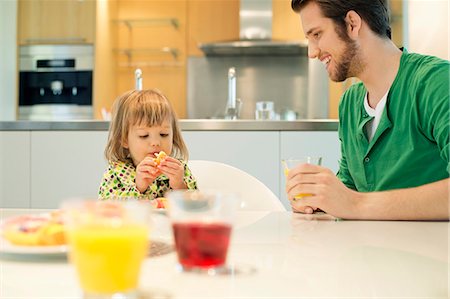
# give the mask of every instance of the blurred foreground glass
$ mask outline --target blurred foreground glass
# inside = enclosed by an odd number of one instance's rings
[[[237,204],[237,196],[231,193],[227,193],[210,191],[180,191],[171,191],[167,196],[169,203],[169,215],[171,219],[178,258],[182,271],[199,272],[205,272],[209,274],[220,273],[221,269],[225,269],[225,266],[234,217],[236,212]]]
[[[285,176],[287,177],[290,170],[296,167],[301,164],[311,164],[318,165],[320,166],[322,162],[322,157],[316,157],[306,156],[306,157],[295,159],[288,159],[282,160],[284,171]],[[295,199],[300,199],[306,196],[310,196],[313,194],[302,194],[295,195]]]
[[[68,241],[70,248],[70,260],[75,265],[84,295],[85,299],[95,299],[118,298],[125,299],[138,298],[137,290],[141,265],[147,253],[149,246],[149,232],[150,210],[148,203],[135,201],[103,201],[78,200],[64,202],[62,207],[66,216]]]

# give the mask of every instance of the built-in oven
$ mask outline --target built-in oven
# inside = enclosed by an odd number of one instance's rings
[[[20,72],[19,83],[19,120],[59,120],[92,119],[93,115],[92,101],[93,85],[94,49],[92,45],[32,45],[20,47],[19,68]]]

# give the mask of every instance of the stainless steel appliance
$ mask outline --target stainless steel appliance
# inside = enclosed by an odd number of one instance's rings
[[[19,68],[20,72],[19,85],[19,120],[60,120],[93,119],[92,98],[92,85],[94,58],[94,49],[92,45],[33,45],[20,47]]]
[[[212,42],[198,45],[205,53],[205,57],[189,56],[188,61],[187,112],[189,118],[216,118],[235,119],[229,115],[235,107],[240,108],[238,118],[245,119],[256,119],[255,108],[257,102],[273,102],[274,113],[270,113],[270,119],[292,120],[309,118],[313,119],[328,118],[328,75],[322,64],[317,60],[309,60],[307,54],[307,43],[303,41],[274,40],[272,36],[272,8],[273,0],[240,0],[240,40],[230,41]],[[236,72],[231,81],[229,75],[227,87],[226,73],[231,67],[235,67]],[[227,105],[224,104],[227,99],[227,88],[228,86],[228,98]]]
[[[200,49],[208,56],[254,56],[258,55],[271,56],[286,56],[290,55],[297,56],[306,56],[307,50],[307,44],[301,41],[275,40],[272,37],[272,4],[273,0],[240,0],[240,39],[232,41],[224,41],[199,44]]]

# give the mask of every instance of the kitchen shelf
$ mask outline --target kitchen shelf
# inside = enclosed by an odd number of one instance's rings
[[[123,54],[127,56],[129,60],[130,61],[133,55],[136,54],[155,54],[153,55],[161,54],[165,54],[163,53],[169,54],[175,59],[177,59],[179,54],[179,53],[178,49],[169,47],[165,47],[161,48],[153,48],[133,49],[128,48],[124,49],[114,49],[115,52],[119,54]]]
[[[179,22],[177,18],[150,18],[146,19],[119,19],[114,21],[120,24],[125,24],[128,28],[130,31],[133,27],[140,26],[157,26],[166,25],[173,26],[175,30],[179,28]]]
[[[139,61],[137,62],[119,63],[118,67],[125,68],[137,68],[156,67],[183,67],[184,63],[177,61],[170,61],[166,62],[160,61]]]

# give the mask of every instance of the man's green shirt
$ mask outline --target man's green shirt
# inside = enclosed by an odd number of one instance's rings
[[[405,49],[402,55],[398,72],[388,94],[386,105],[373,139],[369,142],[365,133],[364,126],[372,118],[366,113],[363,102],[367,90],[362,83],[355,84],[346,91],[339,106],[339,134],[342,154],[338,176],[345,185],[360,192],[378,191],[413,187],[448,178],[450,170],[449,153],[450,102],[449,98],[450,66],[449,62],[435,57],[409,53]]]

